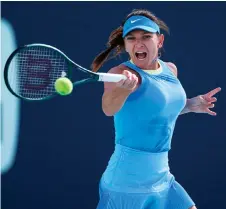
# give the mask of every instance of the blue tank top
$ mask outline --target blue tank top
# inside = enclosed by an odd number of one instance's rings
[[[115,135],[116,136],[115,143],[135,149],[151,152],[161,152],[168,151],[171,147],[171,142],[176,120],[186,103],[186,94],[180,82],[163,61],[158,60],[162,68],[162,73],[155,75],[149,74],[128,61],[122,64],[137,72],[141,78],[141,84],[136,90],[136,91],[130,94],[120,111],[114,115]]]

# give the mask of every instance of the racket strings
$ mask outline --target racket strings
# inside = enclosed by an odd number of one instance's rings
[[[8,80],[11,87],[14,92],[18,95],[25,98],[34,99],[40,99],[45,98],[54,94],[55,92],[54,84],[57,78],[64,76],[68,73],[68,66],[66,61],[64,57],[56,51],[51,49],[38,46],[33,46],[35,47],[25,48],[15,55],[13,59],[10,64],[8,72]]]

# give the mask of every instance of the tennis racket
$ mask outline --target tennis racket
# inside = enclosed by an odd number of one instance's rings
[[[57,79],[61,77],[67,77],[73,82],[73,86],[75,86],[91,82],[117,82],[123,79],[125,80],[127,76],[120,74],[100,73],[96,73],[84,68],[71,60],[64,53],[58,49],[49,45],[41,44],[30,44],[17,48],[9,57],[6,63],[4,70],[4,79],[7,87],[11,93],[17,97],[25,100],[32,101],[44,100],[52,98],[58,94],[55,89],[54,84]],[[83,74],[78,76],[78,71]]]

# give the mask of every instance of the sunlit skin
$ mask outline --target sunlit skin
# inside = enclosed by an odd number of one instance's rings
[[[202,113],[206,113],[213,116],[215,116],[218,114],[215,112],[210,110],[211,107],[212,109],[215,105],[214,104],[215,101],[216,103],[217,99],[218,98],[214,97],[217,93],[221,91],[221,88],[219,87],[212,90],[205,94],[201,95],[198,96],[187,100],[187,105],[186,105],[188,108],[188,112]]]
[[[129,55],[134,64],[141,69],[146,70],[155,70],[160,67],[157,61],[159,49],[163,47],[164,39],[164,35],[160,34],[152,33],[141,30],[135,30],[126,35],[124,39],[125,50]],[[142,82],[139,73],[121,64],[121,65],[115,67],[110,70],[109,73],[124,74],[127,78],[126,80],[122,80],[116,83],[104,83],[104,92],[102,100],[102,106],[104,113],[108,116],[112,116],[120,110],[123,106],[129,94],[130,94],[136,90]],[[197,113],[206,113],[213,116],[216,116],[216,112],[209,110],[214,107],[214,103],[217,101],[216,94],[221,91],[221,87],[219,87],[212,90],[207,93],[197,96],[187,100],[184,108],[180,114],[192,112]],[[168,62],[164,62],[177,78],[178,73],[177,68],[174,63]],[[197,209],[197,206],[192,206],[188,209]],[[138,56],[137,52],[140,52]],[[151,87],[149,91],[152,91]]]
[[[136,66],[142,69],[147,70],[154,70],[159,68],[159,64],[155,61],[158,56],[159,47],[160,49],[163,45],[164,39],[164,34],[157,34],[148,32],[141,30],[137,30],[131,32],[124,38],[125,48],[130,57]],[[180,114],[191,112],[198,113],[206,113],[215,117],[217,114],[216,112],[209,110],[215,106],[214,103],[218,100],[213,96],[222,90],[219,87],[212,90],[205,94],[201,95],[188,99],[185,107]],[[138,77],[133,71],[129,70],[123,70],[122,72],[128,79],[117,82],[116,86],[133,91],[139,86]],[[172,63],[165,62],[168,66],[177,77],[177,67]],[[137,52],[146,52],[147,54],[143,60],[139,60],[135,54]],[[117,69],[116,72],[120,73],[120,70]]]
[[[128,53],[134,64],[142,69],[146,69],[147,70],[151,69],[153,70],[158,68],[158,62],[155,61],[158,56],[158,52],[159,50],[163,45],[164,40],[164,36],[163,34],[159,34],[147,32],[142,30],[137,30],[131,32],[124,38],[125,48]],[[135,53],[137,52],[144,52],[148,53],[144,60],[140,60],[136,57]]]

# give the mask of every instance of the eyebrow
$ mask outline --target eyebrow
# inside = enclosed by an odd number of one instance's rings
[[[143,35],[144,34],[154,34],[152,32],[144,31]]]

